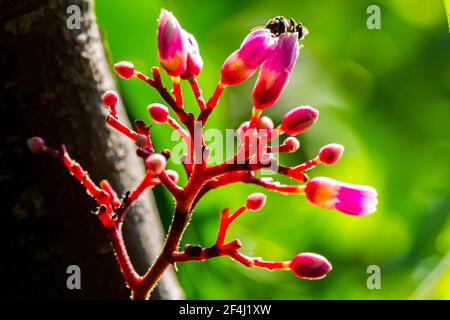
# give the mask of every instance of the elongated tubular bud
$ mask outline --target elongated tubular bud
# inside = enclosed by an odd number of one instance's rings
[[[159,18],[158,29],[158,56],[161,66],[166,70],[167,74],[173,77],[181,76],[186,71],[187,65],[187,47],[181,26],[173,14],[165,10],[162,10]]]
[[[298,277],[302,279],[311,280],[318,280],[324,278],[332,269],[332,267],[325,257],[314,253],[301,253],[292,259],[289,265],[292,272]]]
[[[295,136],[308,130],[317,120],[319,115],[318,111],[308,106],[302,106],[294,109],[285,114],[281,126],[281,130],[287,134],[293,136]]]
[[[322,177],[312,178],[308,183],[305,188],[306,197],[310,202],[319,207],[327,209],[334,209],[350,215],[361,216],[368,215],[376,211],[376,206],[378,203],[376,190],[371,187],[367,186],[356,185],[345,183],[328,178]]]
[[[255,108],[262,109],[268,108],[274,105],[277,101],[288,82],[291,73],[297,60],[299,54],[298,35],[297,33],[284,33],[279,38],[278,43],[274,51],[263,64],[260,71],[253,90],[253,99]]]
[[[251,77],[259,65],[265,61],[273,52],[277,44],[277,40],[269,30],[265,29],[256,29],[249,34],[244,40],[240,48],[231,54],[224,63],[221,70],[221,83],[225,85],[238,85]]]

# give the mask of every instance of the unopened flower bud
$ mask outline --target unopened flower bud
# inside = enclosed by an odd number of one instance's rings
[[[114,109],[118,103],[119,97],[117,93],[111,90],[107,90],[102,97],[102,101],[105,106],[111,108],[109,109]]]
[[[124,61],[117,63],[114,65],[114,69],[116,73],[119,77],[127,80],[133,77],[134,73],[135,73],[135,69],[134,65],[130,62]]]
[[[302,279],[311,280],[318,280],[324,278],[332,269],[331,265],[326,258],[320,255],[312,253],[301,253],[292,259],[290,263],[290,268],[294,274],[298,277]]]
[[[242,141],[246,138],[245,137],[247,131],[249,127],[250,122],[248,121],[246,121],[242,123],[238,129],[237,134],[239,140]]]
[[[174,182],[176,183],[178,181],[179,177],[178,173],[176,171],[172,170],[166,170],[166,173],[169,178]]]
[[[173,14],[163,9],[159,17],[158,30],[158,55],[161,66],[166,70],[167,74],[174,77],[182,75],[186,70],[187,64],[187,47],[181,26]]]
[[[248,210],[253,211],[258,211],[264,207],[266,201],[266,197],[264,194],[260,193],[252,193],[247,199],[246,205]]]
[[[148,170],[155,175],[158,175],[165,169],[166,165],[166,159],[163,155],[154,153],[146,158],[145,163],[147,170]]]
[[[143,134],[138,134],[137,136],[136,134],[136,138],[135,142],[136,144],[139,148],[143,148],[146,147],[148,140],[147,136]]]
[[[319,160],[323,163],[329,165],[335,164],[341,158],[344,151],[344,147],[342,145],[338,144],[329,144],[320,149],[319,154]]]
[[[319,112],[316,110],[308,106],[301,106],[303,107],[298,107],[292,110],[285,114],[281,125],[281,129],[288,135],[295,136],[306,131],[315,123],[318,118]]]
[[[294,137],[289,137],[284,140],[283,145],[289,146],[290,150],[290,152],[294,152],[298,150],[300,146],[300,143],[298,139]]]
[[[203,60],[200,54],[199,47],[197,42],[193,35],[183,30],[183,34],[185,38],[185,42],[187,46],[187,51],[186,70],[181,76],[182,79],[190,79],[196,77],[201,71],[203,67]]]
[[[253,99],[255,108],[260,109],[268,108],[274,105],[277,101],[288,82],[289,77],[295,65],[299,54],[298,33],[284,33],[279,36],[278,43],[274,51],[263,64],[260,71],[253,90]]]
[[[361,216],[368,215],[376,211],[376,206],[378,203],[376,190],[368,186],[354,185],[345,183],[328,178],[322,177],[317,177],[308,182],[305,188],[306,197],[312,204],[325,209],[334,209],[350,215]]]
[[[274,124],[271,118],[267,117],[268,116],[264,116],[260,118],[259,118],[258,122],[257,120],[256,128],[261,130],[271,130],[274,128]]]
[[[46,146],[45,143],[45,141],[40,137],[34,136],[36,137],[32,137],[27,140],[27,145],[30,151],[34,153],[40,153],[44,151]]]
[[[234,52],[227,58],[222,67],[221,72],[222,77],[220,82],[226,85],[238,85],[251,77],[261,63],[262,63],[271,55],[275,48],[277,43],[277,38],[267,29],[261,28],[253,31],[245,38],[239,49]]]
[[[168,108],[164,105],[157,103],[155,103],[148,106],[148,111],[151,117],[156,123],[160,123],[161,124],[166,122],[169,114],[169,112]]]

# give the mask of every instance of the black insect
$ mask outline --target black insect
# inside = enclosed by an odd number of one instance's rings
[[[283,16],[278,16],[271,19],[266,24],[265,28],[270,30],[274,35],[279,36],[282,34],[287,32],[292,33],[297,32],[300,40],[304,38],[308,34],[308,30],[300,23],[297,23],[294,19],[290,18],[289,19]]]

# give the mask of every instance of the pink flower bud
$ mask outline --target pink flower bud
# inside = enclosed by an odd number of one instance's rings
[[[34,136],[36,137],[32,137],[27,140],[27,145],[30,151],[34,153],[40,153],[44,151],[46,147],[45,142],[41,137],[40,137]]]
[[[315,123],[318,118],[319,112],[316,110],[308,106],[301,106],[303,107],[298,107],[292,110],[285,114],[281,125],[281,129],[288,135],[295,136],[305,131],[311,127]]]
[[[260,193],[252,193],[247,199],[246,205],[249,211],[258,211],[264,207],[266,201],[266,197],[264,194]]]
[[[329,178],[321,177],[311,179],[307,184],[305,190],[306,197],[310,202],[319,207],[327,209],[334,209],[350,215],[361,216],[368,215],[376,211],[376,206],[378,203],[376,190],[367,186],[354,185],[340,182]]]
[[[172,170],[166,170],[166,173],[169,178],[174,182],[176,183],[178,181],[179,177],[178,173],[176,171]]]
[[[288,138],[284,140],[283,145],[289,146],[289,147],[292,153],[298,150],[300,146],[300,143],[298,139],[294,137],[288,137]]]
[[[234,52],[227,58],[222,67],[221,72],[222,75],[221,82],[226,85],[237,85],[250,78],[260,64],[264,62],[273,52],[277,43],[277,38],[267,29],[257,29],[251,32],[244,40],[239,49]]]
[[[159,18],[158,31],[158,55],[160,64],[166,71],[168,75],[176,77],[181,75],[186,71],[187,63],[187,47],[181,26],[173,14],[165,10],[162,10]]]
[[[134,73],[135,73],[135,69],[134,65],[130,62],[124,61],[117,63],[114,65],[114,69],[116,73],[119,77],[127,80],[133,77]]]
[[[107,90],[102,97],[102,101],[104,105],[110,109],[112,114],[115,115],[117,114],[116,110],[116,106],[118,102],[119,98],[118,94],[115,92],[111,90]]]
[[[246,138],[245,137],[247,131],[249,127],[250,122],[248,121],[246,121],[242,123],[238,129],[237,134],[239,140],[242,141]]]
[[[294,274],[298,277],[302,279],[311,280],[318,280],[324,278],[332,269],[331,265],[326,258],[320,255],[312,253],[301,253],[292,259],[290,263],[290,268]]]
[[[156,123],[160,123],[161,124],[166,122],[169,114],[169,112],[168,108],[164,105],[157,103],[155,103],[148,106],[148,111],[151,117]]]
[[[264,116],[260,118],[259,119],[256,125],[257,130],[258,129],[267,130],[271,130],[274,128],[274,124],[271,118],[267,117],[268,116]]]
[[[320,149],[319,154],[319,160],[323,163],[329,165],[335,164],[341,158],[344,151],[344,147],[342,145],[338,144],[329,144]]]
[[[182,79],[190,79],[196,77],[201,71],[203,67],[203,60],[200,54],[198,44],[196,40],[193,35],[183,30],[183,33],[185,38],[185,42],[187,46],[187,53],[186,70],[181,76]]]
[[[253,94],[254,106],[258,109],[264,109],[273,106],[277,101],[288,82],[289,76],[293,69],[299,54],[298,35],[297,33],[283,33],[279,38],[278,43],[273,53],[267,59],[262,66],[254,87]]]
[[[146,167],[153,175],[158,175],[165,169],[166,165],[166,159],[163,155],[154,153],[146,158],[145,163]]]

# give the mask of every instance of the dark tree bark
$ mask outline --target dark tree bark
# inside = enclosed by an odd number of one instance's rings
[[[47,156],[31,154],[26,147],[26,139],[34,135],[42,136],[50,146],[67,145],[69,152],[90,174],[95,182],[105,177],[121,194],[137,185],[144,173],[141,161],[135,154],[135,147],[119,134],[106,127],[104,121],[106,113],[100,99],[103,92],[115,86],[109,68],[93,13],[91,0],[43,0],[11,1],[0,0],[0,77],[1,81],[0,102],[1,111],[0,174],[0,217],[1,249],[0,253],[1,295],[7,298],[81,298],[116,299],[129,298],[130,291],[126,288],[105,233],[96,216],[90,213],[97,208],[95,202],[89,198],[79,183],[71,177],[60,162]],[[142,275],[162,248],[163,232],[151,194],[145,194],[129,213],[124,224],[125,240],[136,268]],[[183,297],[171,270],[163,278],[152,298],[177,299]],[[73,264],[81,267],[82,290],[68,290],[66,286],[66,268]],[[70,30],[66,27],[67,7],[74,4],[81,8],[82,21],[80,30]],[[121,119],[127,119],[123,109],[119,107]]]

